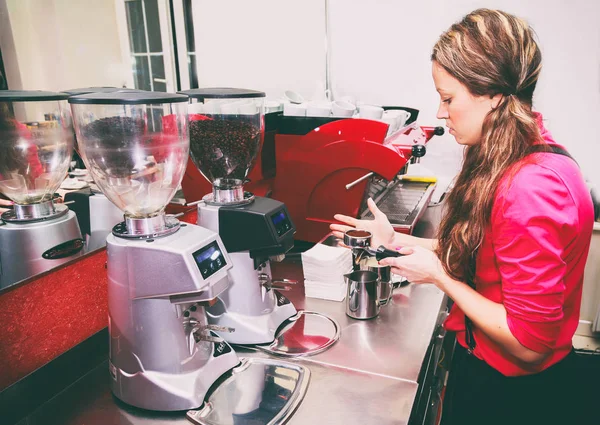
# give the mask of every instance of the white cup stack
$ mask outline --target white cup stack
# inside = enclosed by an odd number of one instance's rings
[[[374,105],[363,104],[359,106],[359,112],[360,118],[370,119],[375,120],[381,120],[383,116],[384,110],[381,106]]]
[[[349,102],[345,101],[334,101],[332,105],[332,113],[334,117],[340,117],[344,118],[347,117],[351,117],[355,114],[356,109],[355,105]]]
[[[307,111],[307,107],[306,103],[299,104],[288,102],[283,104],[283,109],[285,117],[286,116],[306,116]]]
[[[336,301],[340,302],[344,300],[346,295],[346,284],[344,280],[344,274],[349,273],[352,268],[352,255],[349,249],[341,247],[333,247],[321,244],[317,244],[302,254],[302,260],[304,275],[305,296],[308,297]]]
[[[328,101],[312,101],[307,104],[307,108],[306,115],[308,117],[330,117],[331,113],[332,104]]]

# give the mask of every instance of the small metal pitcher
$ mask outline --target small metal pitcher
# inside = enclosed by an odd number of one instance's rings
[[[357,319],[370,319],[375,317],[379,314],[380,308],[379,295],[381,283],[377,273],[366,270],[359,270],[344,275],[347,286],[346,309],[346,313],[349,317]]]
[[[393,286],[391,270],[391,266],[385,265],[380,265],[375,257],[362,258],[360,262],[360,270],[367,270],[376,273],[380,281],[379,290],[379,301],[381,306],[387,305],[392,297]]]

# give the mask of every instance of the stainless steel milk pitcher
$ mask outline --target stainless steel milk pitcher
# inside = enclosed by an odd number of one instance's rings
[[[357,319],[371,319],[379,314],[380,308],[379,295],[380,291],[379,287],[381,284],[378,274],[367,270],[359,270],[344,275],[347,286],[346,309],[346,314],[350,317]]]

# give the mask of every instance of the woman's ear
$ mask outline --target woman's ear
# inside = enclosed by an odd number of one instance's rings
[[[490,97],[491,107],[491,109],[496,109],[504,96],[504,95],[500,93]]]

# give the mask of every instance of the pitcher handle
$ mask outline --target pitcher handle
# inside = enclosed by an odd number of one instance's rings
[[[354,312],[358,310],[358,297],[359,291],[357,282],[352,282],[351,284],[348,303],[349,303],[349,308],[351,312]]]

